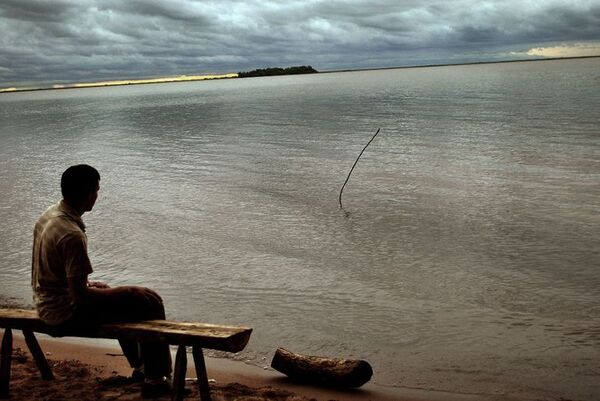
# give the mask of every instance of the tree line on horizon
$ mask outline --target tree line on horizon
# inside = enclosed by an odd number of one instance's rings
[[[242,78],[251,77],[271,76],[284,75],[308,74],[313,73],[317,73],[319,72],[309,65],[307,66],[295,66],[284,68],[279,67],[275,67],[260,69],[256,69],[251,71],[243,72],[238,72],[238,77]]]

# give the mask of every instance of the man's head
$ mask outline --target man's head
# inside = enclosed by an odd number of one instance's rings
[[[64,201],[82,214],[87,211],[91,211],[96,201],[99,188],[100,175],[96,169],[88,165],[81,164],[69,167],[62,175],[61,182],[61,189]]]

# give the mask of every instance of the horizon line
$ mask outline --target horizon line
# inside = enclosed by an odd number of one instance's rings
[[[229,79],[240,78],[237,73],[225,73],[221,74],[189,75],[182,75],[174,77],[149,78],[133,79],[117,79],[97,82],[62,84],[55,84],[49,87],[29,87],[20,88],[14,87],[4,88],[0,88],[0,94],[36,91],[76,89],[81,89],[103,87],[135,85],[154,84],[161,84],[221,79]],[[357,68],[318,71],[317,74],[322,74],[346,72],[375,71],[397,69],[409,69],[476,65],[545,61],[600,58],[600,55],[591,55],[589,56],[579,56],[526,59],[510,60],[483,61],[459,63],[452,63],[430,64],[387,67]]]
[[[331,70],[319,71],[319,73],[353,72],[354,71],[375,71],[379,70],[402,69],[427,68],[437,67],[460,66],[472,65],[493,64],[527,62],[548,61],[595,58],[600,58],[600,54],[598,55],[579,56],[557,57],[527,59],[500,60],[488,61],[481,61],[458,63],[425,64],[421,65],[419,64],[403,66],[387,67],[377,67],[367,68],[349,69]]]

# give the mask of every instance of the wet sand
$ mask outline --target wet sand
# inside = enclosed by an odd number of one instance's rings
[[[91,341],[77,342],[71,339],[55,339],[39,335],[39,340],[57,378],[53,382],[40,379],[38,370],[21,337],[15,333],[11,381],[11,400],[42,400],[46,401],[65,400],[89,401],[110,400],[121,401],[141,399],[139,385],[124,380],[131,372],[116,343],[112,346],[109,342],[96,343]],[[234,400],[239,401],[304,401],[308,400],[325,401],[356,401],[360,400],[381,401],[482,401],[481,396],[418,390],[402,388],[388,388],[369,383],[357,390],[338,390],[295,383],[289,380],[278,372],[248,365],[242,362],[219,358],[207,358],[207,367],[211,389],[211,394],[214,401]],[[193,364],[190,357],[187,375],[186,386],[192,391],[187,399],[199,399]]]

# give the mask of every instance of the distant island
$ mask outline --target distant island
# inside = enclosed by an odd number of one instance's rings
[[[246,72],[238,72],[238,78],[255,77],[271,76],[286,75],[291,75],[304,74],[319,73],[311,66],[293,66],[285,68],[275,67],[262,69],[258,69]]]

